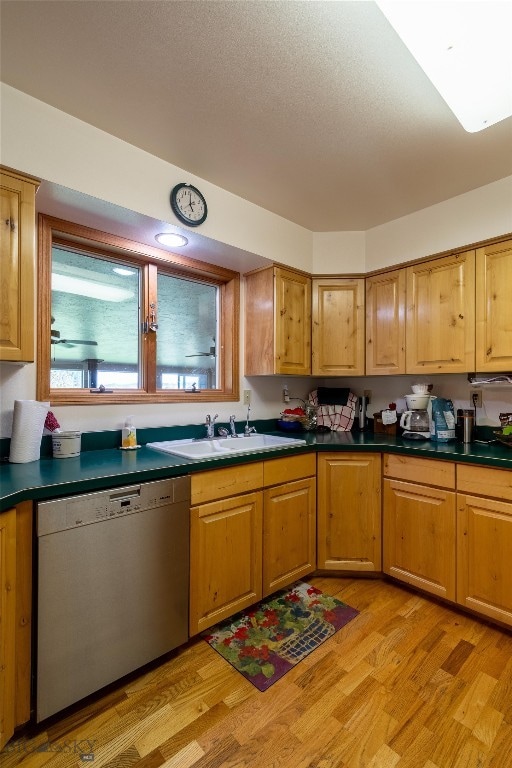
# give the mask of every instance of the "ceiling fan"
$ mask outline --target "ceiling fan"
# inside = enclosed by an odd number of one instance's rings
[[[51,344],[62,344],[67,347],[73,347],[79,345],[91,345],[96,346],[99,344],[95,341],[91,340],[73,339],[69,339],[51,338]]]
[[[213,358],[216,357],[216,348],[215,346],[211,346],[208,352],[201,352],[193,354],[186,355],[184,356],[188,358],[197,357],[209,357]]]
[[[51,329],[51,337],[50,342],[55,345],[58,344],[62,344],[68,347],[72,347],[78,345],[88,345],[97,346],[97,342],[92,340],[74,339],[64,339],[59,336],[61,336],[60,331],[55,329]],[[51,322],[55,322],[55,319],[52,315]]]

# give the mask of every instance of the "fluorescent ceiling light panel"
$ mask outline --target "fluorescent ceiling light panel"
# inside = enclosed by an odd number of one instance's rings
[[[512,116],[512,2],[450,0],[416,0],[403,1],[381,0],[377,4],[467,132],[476,132]]]
[[[51,285],[52,291],[58,291],[111,302],[121,302],[131,299],[134,295],[132,291],[118,287],[71,276],[52,273]]]

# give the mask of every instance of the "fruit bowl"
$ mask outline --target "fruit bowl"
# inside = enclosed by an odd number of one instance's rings
[[[299,418],[295,419],[281,419],[277,420],[277,426],[279,430],[296,432],[303,431],[303,426]]]

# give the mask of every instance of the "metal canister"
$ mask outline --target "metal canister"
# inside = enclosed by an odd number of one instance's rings
[[[462,409],[458,411],[457,419],[458,425],[460,422],[460,437],[463,443],[467,444],[472,442],[474,438],[475,418],[474,411],[470,409]]]

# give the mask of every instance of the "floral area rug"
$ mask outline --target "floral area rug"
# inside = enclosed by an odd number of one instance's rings
[[[360,613],[335,598],[304,582],[298,582],[285,590],[279,591],[265,600],[217,625],[202,635],[208,643],[243,675],[261,691],[265,691],[301,660]]]

